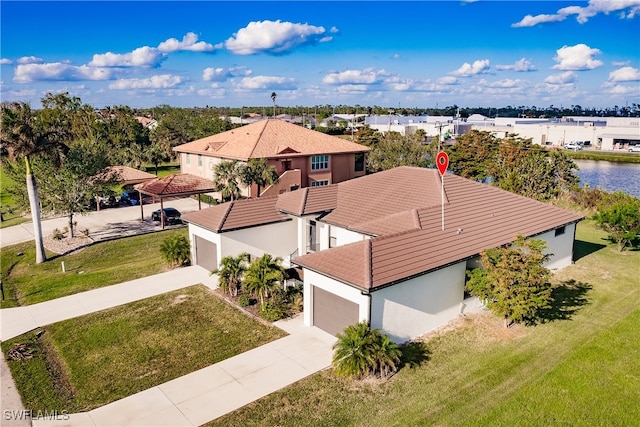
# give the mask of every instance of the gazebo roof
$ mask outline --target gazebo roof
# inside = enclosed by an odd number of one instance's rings
[[[160,197],[181,196],[185,196],[216,191],[211,180],[188,174],[175,174],[161,178],[157,178],[134,186],[134,188],[143,194]]]
[[[126,166],[112,166],[106,169],[116,172],[119,178],[119,181],[126,185],[129,184],[136,184],[151,180],[156,178],[156,176],[152,174],[133,168]]]

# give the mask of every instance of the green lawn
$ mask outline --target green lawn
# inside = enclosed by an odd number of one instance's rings
[[[60,256],[49,253],[49,260],[40,264],[35,264],[35,250],[33,241],[3,248],[0,263],[6,300],[2,302],[2,308],[33,304],[97,288],[127,281],[166,271],[167,267],[161,256],[159,249],[163,240],[174,232],[187,236],[187,228],[175,229],[125,238],[113,241],[99,242],[76,253]],[[65,262],[66,272],[62,272],[61,261]]]
[[[356,383],[336,378],[330,370],[315,375],[212,422],[207,425],[244,425],[315,426],[338,425],[375,426],[462,425],[476,426],[637,425],[640,414],[640,343],[637,330],[640,323],[640,251],[617,252],[589,220],[578,226],[576,247],[577,263],[556,274],[556,281],[567,285],[562,295],[563,300],[549,316],[549,321],[536,327],[516,326],[505,330],[501,321],[487,312],[462,319],[460,327],[429,339],[422,364],[404,368],[386,383],[371,382]]]
[[[38,339],[31,332],[1,344],[5,355],[17,343],[29,343],[35,351],[35,357],[29,360],[8,362],[25,407],[35,411],[63,408],[70,412],[87,411],[213,364],[286,335],[278,328],[265,325],[240,312],[202,284],[155,297],[106,310],[44,327],[44,334]]]
[[[19,209],[12,195],[6,191],[7,187],[13,185],[13,181],[11,179],[4,171],[2,164],[0,162],[0,210],[2,213],[3,219],[0,223],[0,228],[8,227],[20,224],[21,223],[29,221],[31,219],[20,216],[21,209]]]

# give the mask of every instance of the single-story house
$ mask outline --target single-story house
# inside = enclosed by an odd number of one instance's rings
[[[316,131],[278,119],[265,119],[247,125],[174,147],[174,151],[179,154],[181,173],[194,175],[213,180],[215,175],[215,166],[224,161],[236,160],[245,163],[252,159],[266,159],[267,164],[274,167],[279,177],[277,184],[261,189],[261,194],[257,194],[257,185],[242,189],[242,195],[246,197],[270,196],[305,187],[330,185],[365,175],[365,156],[369,148],[360,144]]]
[[[407,341],[447,323],[471,307],[480,307],[480,301],[464,293],[466,270],[477,266],[481,250],[512,243],[519,234],[545,240],[551,257],[547,267],[557,270],[571,264],[576,223],[583,219],[582,215],[451,174],[441,177],[437,170],[411,167],[401,167],[328,186],[305,188],[272,197],[235,201],[184,215],[183,219],[188,222],[193,262],[211,270],[216,269],[222,257],[247,252],[254,256],[269,253],[283,258],[285,266],[301,268],[304,287],[304,322],[335,334],[352,324],[363,320],[382,330],[397,342]]]

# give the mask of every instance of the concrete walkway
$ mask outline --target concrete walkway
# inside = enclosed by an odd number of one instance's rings
[[[0,310],[0,341],[4,341],[39,327],[120,305],[201,283],[213,289],[217,288],[217,277],[209,275],[208,271],[198,266],[190,266],[126,282],[76,294],[36,304]]]
[[[57,419],[32,419],[33,426],[197,426],[212,420],[330,366],[335,337],[315,327],[304,327],[301,316],[291,320],[276,322],[276,325],[287,331],[290,335],[205,368],[85,413],[58,415]],[[193,266],[174,270],[168,272],[28,306],[0,310],[0,339],[4,341],[23,333],[45,325],[201,283],[213,289],[217,287],[217,278],[201,267]],[[20,410],[23,408],[5,408],[9,410]]]
[[[198,426],[208,422],[330,366],[332,355],[331,348],[336,338],[314,327],[302,327],[302,320],[299,316],[284,327],[291,329],[292,334],[288,336],[189,374],[85,413],[71,414],[67,420],[34,420],[33,425],[38,427],[49,426],[61,427],[66,426]]]

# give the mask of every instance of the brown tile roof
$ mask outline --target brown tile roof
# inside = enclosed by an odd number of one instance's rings
[[[177,146],[174,150],[180,152],[200,154],[229,159],[247,160],[251,158],[268,158],[306,156],[319,154],[369,152],[368,147],[330,135],[307,129],[307,128],[276,119],[266,119],[254,123]]]
[[[336,208],[338,189],[338,184],[333,185],[316,187],[309,187],[281,194],[276,204],[276,208],[284,212],[290,213],[298,216],[328,211]]]
[[[445,175],[445,186],[448,202],[445,206],[445,231],[441,230],[441,205],[434,204],[412,212],[412,222],[409,214],[396,214],[406,226],[413,226],[407,231],[384,235],[367,240],[299,257],[294,261],[302,266],[329,276],[364,290],[371,290],[389,285],[477,255],[484,249],[500,246],[512,242],[518,234],[533,236],[584,219],[581,215],[453,175]],[[404,177],[405,170],[399,174]]]
[[[185,195],[212,192],[214,191],[213,181],[190,174],[174,174],[161,178],[157,178],[134,186],[134,188],[145,194],[157,196],[162,196]]]
[[[277,196],[272,197],[265,197],[253,199],[246,199],[224,203],[205,209],[184,214],[181,218],[185,221],[196,224],[202,227],[217,233],[227,231],[284,221],[291,220],[289,216],[278,211],[275,207]]]
[[[108,170],[113,171],[118,174],[120,182],[127,184],[133,184],[155,179],[156,177],[155,175],[133,168],[126,166],[112,166],[107,168]]]

